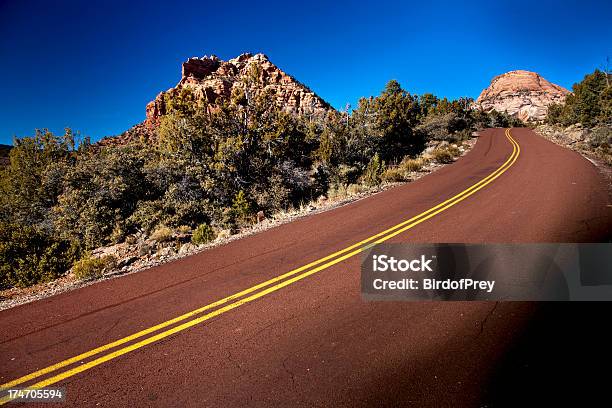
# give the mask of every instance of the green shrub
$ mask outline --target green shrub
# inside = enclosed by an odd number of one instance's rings
[[[424,134],[424,137],[430,140],[449,141],[449,142],[456,141],[459,135],[455,133],[462,131],[466,128],[467,124],[466,120],[462,118],[455,112],[446,112],[448,113],[436,114],[431,114],[425,117],[421,124],[416,127],[416,131]]]
[[[335,184],[341,184],[348,185],[356,182],[359,176],[360,170],[355,166],[340,165],[335,172],[333,177]]]
[[[85,280],[97,278],[101,276],[106,272],[112,270],[116,265],[116,259],[113,255],[108,255],[100,258],[86,257],[76,262],[73,266],[72,271],[76,278],[80,280]]]
[[[214,229],[210,225],[206,224],[200,224],[194,231],[192,237],[192,242],[197,245],[204,244],[213,241],[216,237],[216,233]]]
[[[119,239],[133,231],[126,230],[124,222],[134,211],[138,202],[147,196],[150,190],[143,171],[145,161],[146,149],[141,150],[128,146],[119,146],[93,151],[79,156],[77,160],[63,172],[62,178],[59,182],[60,192],[53,207],[47,216],[55,229],[61,236],[81,242],[86,249],[90,250],[109,243],[114,239]]]
[[[367,166],[361,178],[362,182],[367,186],[372,186],[379,185],[382,180],[382,175],[385,169],[385,163],[381,161],[379,155],[375,154],[370,161]]]
[[[60,276],[67,271],[79,253],[79,247],[77,243],[57,239],[36,227],[5,223],[0,223],[0,288],[13,286],[24,287],[38,283],[52,280]]]
[[[472,136],[472,130],[470,129],[465,129],[455,134],[455,141],[460,144],[461,144],[465,141],[469,140]]]
[[[153,233],[151,234],[150,238],[155,241],[158,242],[165,242],[171,240],[171,239],[173,235],[173,231],[171,228],[162,225],[155,229]]]
[[[609,125],[612,120],[612,88],[609,83],[610,83],[611,74],[596,69],[594,72],[585,76],[582,81],[573,85],[572,90],[573,92],[566,97],[564,103],[551,106],[548,111],[547,118],[547,122],[553,124],[557,123],[567,126],[577,123],[580,123],[588,127],[593,127],[597,125]]]
[[[279,175],[273,175],[265,185],[258,186],[258,188],[253,188],[249,195],[255,198],[254,199],[258,207],[259,208],[271,213],[283,210],[287,206],[290,201],[291,190],[285,185],[281,176]]]
[[[247,200],[244,191],[240,190],[236,195],[233,201],[232,206],[232,212],[235,219],[238,224],[242,225],[247,224],[252,222],[252,210],[251,206]]]

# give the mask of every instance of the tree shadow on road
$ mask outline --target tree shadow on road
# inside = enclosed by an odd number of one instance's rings
[[[551,302],[538,304],[533,318],[527,328],[514,345],[494,369],[484,399],[480,405],[488,407],[508,407],[540,405],[545,406],[564,406],[572,401],[580,401],[580,406],[590,406],[589,401],[605,401],[608,394],[611,361],[612,333],[608,324],[612,315],[612,302]]]

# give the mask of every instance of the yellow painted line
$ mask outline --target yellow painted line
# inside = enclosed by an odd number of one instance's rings
[[[423,222],[472,195],[493,181],[506,171],[517,159],[520,152],[520,147],[512,137],[508,128],[505,132],[506,136],[513,146],[513,152],[503,165],[491,174],[469,188],[451,198],[412,218],[351,246],[301,267],[205,306],[108,344],[50,366],[1,385],[0,388],[10,388],[82,360],[173,324],[215,307],[296,274],[308,268],[319,264],[351,250],[377,238],[380,238],[369,245],[364,246],[309,271],[200,317],[187,322],[131,345],[120,349],[35,384],[29,388],[42,388],[89,369],[105,362],[174,334],[280,289],[313,274],[330,267],[391,238]],[[0,399],[0,405],[7,403],[8,399]]]

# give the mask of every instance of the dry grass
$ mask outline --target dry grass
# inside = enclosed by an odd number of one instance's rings
[[[421,171],[429,162],[428,158],[423,157],[419,157],[415,158],[405,157],[397,166],[389,167],[382,176],[384,181],[389,182],[398,182],[409,181],[413,178],[409,174]]]
[[[155,241],[158,242],[164,242],[168,241],[172,238],[173,232],[174,231],[170,228],[165,226],[160,226],[151,234],[150,238]]]
[[[331,187],[330,188],[327,195],[330,200],[334,200],[343,198],[347,196],[347,186],[343,184],[339,184]]]
[[[368,190],[368,187],[363,185],[364,184],[350,184],[347,189],[347,195],[350,196],[354,195],[359,194]]]
[[[401,169],[402,168],[396,167],[391,167],[386,169],[382,176],[384,182],[400,182],[408,180],[406,172]]]
[[[423,157],[419,157],[414,159],[410,158],[406,158],[401,162],[399,166],[403,171],[408,172],[413,172],[420,171],[429,161]]]
[[[85,280],[97,278],[102,276],[104,272],[112,270],[116,265],[117,259],[112,255],[109,255],[99,258],[86,257],[76,262],[71,271],[78,280]]]
[[[177,228],[177,232],[185,234],[191,233],[192,231],[191,227],[187,225],[182,225]]]
[[[204,244],[208,243],[212,241],[216,238],[217,234],[213,227],[207,224],[200,224],[194,231],[192,237],[192,242],[197,245]]]
[[[432,158],[437,162],[443,164],[448,164],[453,162],[456,157],[461,155],[461,152],[458,147],[449,145],[447,146],[439,147],[433,150],[431,153]]]

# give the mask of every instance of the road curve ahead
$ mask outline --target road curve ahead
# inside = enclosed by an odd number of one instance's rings
[[[507,362],[510,355],[531,356],[518,350],[535,319],[541,319],[541,304],[510,302],[363,302],[360,295],[359,254],[371,242],[595,242],[609,239],[612,221],[607,185],[594,166],[579,155],[548,142],[527,129],[491,129],[483,132],[474,148],[457,162],[421,179],[330,211],[317,214],[171,263],[0,312],[0,383],[9,387],[44,386],[65,387],[68,406],[477,406],[492,401],[493,405],[517,390],[503,386],[518,368]]]

